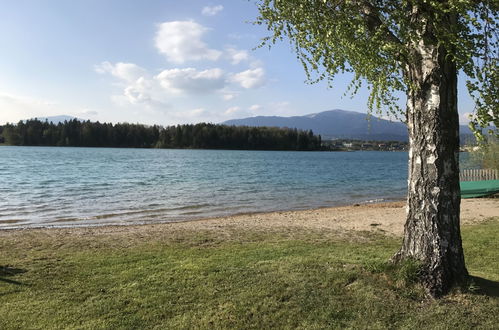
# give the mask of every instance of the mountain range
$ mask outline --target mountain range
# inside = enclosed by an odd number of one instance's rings
[[[84,120],[73,116],[65,115],[59,115],[59,116],[39,117],[34,118],[32,119],[37,119],[40,121],[44,122],[46,121],[50,123],[57,124],[62,123],[65,121],[69,121],[75,119],[76,119],[79,121],[86,121]]]
[[[407,127],[404,123],[397,121],[392,121],[379,118],[373,115],[369,117],[364,113],[337,109],[300,116],[282,117],[284,116],[260,116],[238,119],[229,120],[222,123],[230,126],[279,127],[295,128],[303,130],[311,130],[316,134],[320,134],[324,140],[335,139],[349,139],[383,141],[400,141],[404,142],[408,141]],[[55,124],[76,119],[80,121],[85,121],[76,117],[65,115],[44,117],[37,118],[37,120],[51,122]],[[461,124],[460,131],[462,137],[461,141],[464,142],[463,136],[471,135],[469,127]]]
[[[373,116],[369,117],[364,113],[336,109],[302,116],[283,117],[277,116],[261,116],[229,120],[222,124],[238,126],[254,126],[258,127],[262,126],[295,128],[303,130],[311,130],[316,134],[320,134],[323,139],[354,139],[363,140],[386,141],[390,140],[408,142],[407,126],[401,122],[390,121]],[[461,125],[461,135],[472,134],[467,126]]]

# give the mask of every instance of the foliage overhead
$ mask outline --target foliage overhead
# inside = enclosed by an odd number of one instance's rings
[[[289,40],[304,68],[310,83],[327,80],[330,87],[337,73],[353,73],[354,77],[348,89],[353,95],[363,83],[367,83],[370,93],[368,108],[381,113],[383,109],[396,116],[405,112],[397,106],[396,92],[407,92],[414,88],[405,72],[412,59],[411,51],[426,35],[427,30],[431,28],[431,35],[437,45],[444,47],[458,67],[468,77],[467,86],[476,103],[475,112],[470,126],[478,131],[492,123],[499,128],[499,78],[498,59],[499,43],[498,32],[499,2],[495,0],[482,1],[470,0],[449,0],[445,1],[423,0],[404,1],[386,0],[259,0],[260,15],[254,23],[265,26],[273,33],[260,44],[269,46],[285,39]],[[414,7],[419,7],[417,20],[411,12]],[[423,22],[431,22],[430,28]],[[451,15],[455,20],[448,21]]]

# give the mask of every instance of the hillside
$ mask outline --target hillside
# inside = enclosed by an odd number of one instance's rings
[[[336,109],[302,116],[283,117],[277,116],[261,116],[239,119],[225,121],[224,124],[238,126],[259,126],[282,127],[296,128],[304,130],[312,130],[315,134],[319,134],[325,139],[337,139],[341,138],[346,139],[373,140],[384,141],[390,140],[408,142],[407,128],[403,122],[394,122],[373,116],[368,119],[366,114],[357,112]],[[461,134],[471,134],[467,126],[461,126]]]

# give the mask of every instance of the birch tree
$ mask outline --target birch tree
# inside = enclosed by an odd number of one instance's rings
[[[468,78],[467,85],[477,104],[472,124],[476,132],[494,122],[497,127],[499,114],[498,105],[498,1],[452,0],[437,1],[431,0],[398,1],[387,0],[260,0],[258,4],[260,15],[255,22],[267,27],[271,34],[262,44],[270,46],[280,40],[289,40],[311,83],[325,79],[332,86],[334,77],[341,73],[352,73],[354,77],[348,89],[354,94],[363,83],[371,90],[367,105],[371,111],[384,111],[404,118],[409,131],[409,171],[406,224],[402,247],[392,260],[416,259],[422,264],[421,280],[430,295],[439,296],[448,292],[450,288],[465,281],[467,277],[460,232],[459,139],[459,120],[457,98],[458,73],[462,71]],[[397,92],[403,92],[407,97],[405,110],[398,106]]]

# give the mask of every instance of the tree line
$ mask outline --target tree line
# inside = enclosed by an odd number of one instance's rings
[[[0,142],[10,145],[23,146],[56,146],[89,147],[149,148],[181,148],[214,149],[274,150],[321,150],[321,136],[314,135],[312,131],[306,131],[285,128],[232,126],[206,123],[180,125],[164,127],[156,125],[150,126],[138,124],[120,123],[116,124],[85,121],[80,121],[76,119],[55,124],[51,122],[34,119],[0,126]]]

